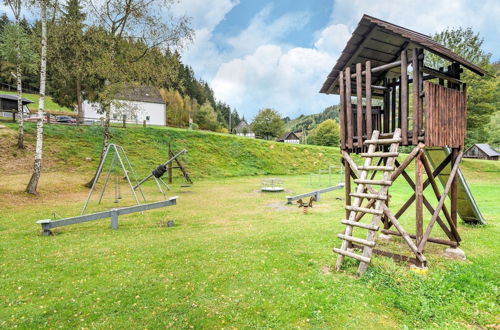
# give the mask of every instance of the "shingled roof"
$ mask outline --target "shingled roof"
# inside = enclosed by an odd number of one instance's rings
[[[123,89],[116,95],[117,99],[124,100],[142,102],[154,103],[165,104],[165,102],[161,96],[158,88],[153,87],[149,86],[130,86]]]
[[[487,144],[475,144],[478,148],[484,152],[487,156],[491,157],[500,156],[500,153],[499,153],[489,145]]]
[[[328,76],[319,93],[334,94],[338,94],[338,78],[340,71],[356,63],[363,63],[369,60],[372,62],[372,67],[375,67],[393,62],[399,59],[399,55],[402,50],[406,49],[410,51],[415,48],[422,48],[443,58],[450,61],[459,63],[473,72],[482,76],[488,72],[458,55],[432,39],[428,36],[376,18],[367,15],[363,15],[337,62]],[[375,80],[384,73],[384,72],[372,75]]]

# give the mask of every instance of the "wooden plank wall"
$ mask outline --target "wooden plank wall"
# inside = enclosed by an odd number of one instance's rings
[[[448,88],[425,81],[424,87],[426,102],[426,117],[425,140],[426,146],[433,147],[443,147],[447,146],[456,148],[463,147],[466,130],[467,119],[466,98],[466,92]]]

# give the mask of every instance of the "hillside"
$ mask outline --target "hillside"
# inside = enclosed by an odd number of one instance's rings
[[[50,96],[46,96],[45,103],[45,110],[51,112],[73,112],[72,110],[66,107],[61,106],[54,102]],[[33,112],[36,112],[38,108],[39,96],[38,94],[23,93],[23,98],[29,99],[30,100],[34,102],[34,103],[28,105],[29,109]],[[17,94],[17,92],[9,91],[0,91],[0,94],[8,94],[13,95]]]
[[[135,168],[141,175],[147,173],[166,159],[169,140],[174,150],[187,149],[189,153],[183,157],[193,178],[272,174],[278,175],[307,173],[321,169],[327,169],[328,165],[339,164],[339,152],[338,148],[286,144],[208,132],[161,127],[144,128],[112,128],[112,142],[123,146]],[[46,125],[44,132],[44,171],[66,170],[92,172],[97,166],[101,144],[101,128],[96,126],[90,127],[80,127],[60,125]],[[32,155],[35,137],[35,124],[30,123],[26,124],[26,143],[29,148],[25,151],[19,151],[14,146],[16,139],[16,125],[4,121],[6,128],[0,129],[0,151],[3,156],[0,160],[0,173],[12,173],[13,171],[28,172],[32,165]]]
[[[293,132],[301,131],[304,127],[309,130],[311,130],[324,121],[328,119],[333,119],[339,122],[339,116],[338,105],[334,105],[326,108],[323,112],[317,114],[307,115],[302,115],[292,120],[288,121],[285,125],[287,131],[295,131]]]

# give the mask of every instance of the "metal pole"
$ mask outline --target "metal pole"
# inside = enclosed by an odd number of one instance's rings
[[[111,172],[116,158],[116,154],[114,154],[113,158],[108,171],[103,188],[100,195],[98,203],[99,204],[101,203],[108,181],[110,177]]]
[[[103,158],[98,168],[98,170],[95,178],[90,191],[88,195],[87,199],[82,210],[81,215],[83,215],[86,209],[92,193],[99,178],[102,170],[102,168],[107,156],[111,145],[115,145],[113,144],[108,144]]]
[[[157,178],[155,176],[154,178],[155,182],[160,192],[162,193],[164,197],[166,197],[165,194],[160,185]]]
[[[167,165],[169,164],[176,159],[176,158],[184,153],[188,152],[186,151],[188,150],[184,149],[182,150],[176,154],[170,159],[165,163],[162,165]],[[143,179],[137,184],[133,187],[134,191],[136,189],[142,184],[146,181],[152,176],[153,176],[152,171],[150,174]]]
[[[117,156],[121,166],[125,173],[125,176],[129,185],[131,189],[137,204],[138,205],[140,204],[136,194],[129,177],[122,160],[115,145],[113,145],[115,149]]]
[[[132,173],[133,178],[136,184],[138,183],[137,177],[135,171],[132,166],[124,149],[122,146],[116,146],[120,148],[123,154],[123,156],[129,167]],[[139,186],[139,190],[145,202],[146,202],[146,199],[144,194],[141,188]]]

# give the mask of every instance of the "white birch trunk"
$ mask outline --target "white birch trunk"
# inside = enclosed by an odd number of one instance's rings
[[[18,116],[18,141],[17,145],[18,149],[25,149],[24,142],[24,118],[23,114],[22,93],[22,80],[21,59],[21,55],[20,42],[18,37],[18,41],[16,43],[16,76],[17,82],[18,112],[17,110]],[[16,16],[16,28],[19,34],[20,25],[19,18],[20,16]]]
[[[42,35],[41,42],[41,53],[40,76],[40,91],[37,126],[37,134],[33,172],[32,176],[26,190],[26,192],[33,194],[37,194],[37,186],[41,174],[43,147],[43,135],[44,113],[46,78],[46,56],[47,50],[46,3],[41,0],[41,31]]]

